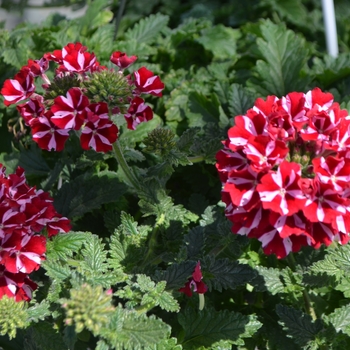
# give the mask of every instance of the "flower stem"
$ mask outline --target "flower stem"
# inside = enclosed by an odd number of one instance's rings
[[[198,163],[204,161],[204,156],[195,156],[193,157],[188,157],[188,160],[193,163]]]
[[[128,165],[125,159],[118,140],[113,144],[113,147],[114,153],[119,165],[127,179],[129,185],[135,189],[140,191],[141,187],[141,186],[138,180]]]
[[[317,317],[316,313],[312,305],[310,297],[306,289],[303,289],[303,298],[305,306],[305,308],[307,312],[312,318],[314,321],[318,318]],[[296,272],[296,263],[294,257],[292,253],[290,253],[287,257],[287,261],[289,266],[293,272]]]

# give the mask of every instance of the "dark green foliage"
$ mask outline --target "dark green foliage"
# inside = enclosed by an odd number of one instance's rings
[[[215,157],[237,115],[242,115],[253,106],[255,99],[273,95],[281,96],[293,91],[307,91],[316,86],[332,92],[342,107],[350,111],[350,42],[349,7],[346,0],[336,0],[337,23],[341,53],[338,58],[327,57],[320,0],[242,0],[198,1],[166,0],[128,1],[117,32],[116,19],[121,1],[92,0],[84,17],[70,21],[54,16],[42,25],[22,24],[10,32],[0,29],[0,82],[12,77],[30,58],[35,59],[78,40],[96,55],[101,65],[112,66],[108,58],[116,50],[139,56],[134,65],[127,69],[128,74],[143,66],[160,76],[165,85],[162,99],[141,95],[154,111],[153,120],[137,125],[137,130],[128,130],[123,116],[111,116],[118,126],[120,148],[138,184],[133,187],[111,152],[105,154],[81,150],[78,137],[71,136],[61,153],[43,151],[32,141],[29,129],[20,123],[16,108],[0,106],[0,160],[11,173],[19,166],[24,168],[30,185],[51,192],[58,213],[71,218],[73,231],[48,239],[46,257],[41,269],[32,274],[39,287],[30,303],[17,303],[6,298],[0,300],[0,347],[7,350],[85,350],[89,348],[98,350],[265,349],[282,350],[350,348],[350,249],[348,245],[314,249],[309,247],[289,258],[281,260],[263,254],[260,242],[232,233],[232,223],[225,218],[224,206],[220,199],[221,183],[215,167]],[[199,299],[197,292],[191,297],[178,292],[192,277],[198,261],[208,291]],[[103,95],[107,101],[110,94],[104,90],[109,72],[102,80],[94,82],[96,90],[91,99]],[[49,99],[65,93],[72,83],[68,78],[61,87],[52,85]],[[127,81],[115,79],[113,88],[123,88],[127,100],[130,90]],[[204,310],[197,310],[204,297]],[[52,67],[47,76],[53,77]]]

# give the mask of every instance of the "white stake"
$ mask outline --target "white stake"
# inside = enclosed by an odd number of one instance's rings
[[[334,57],[338,57],[338,46],[337,33],[335,16],[334,5],[333,0],[322,0],[322,5],[324,21],[326,40],[328,54]]]

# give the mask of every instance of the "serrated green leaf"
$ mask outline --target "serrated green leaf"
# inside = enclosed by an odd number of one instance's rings
[[[138,315],[133,311],[126,310],[119,307],[111,318],[107,328],[103,329],[101,332],[101,336],[105,338],[112,346],[118,349],[133,350],[140,350],[150,346],[153,346],[157,344],[168,337],[170,333],[170,326],[153,316],[148,317],[144,314]]]
[[[77,341],[77,335],[75,331],[75,327],[73,326],[67,326],[64,328],[63,335],[63,340],[69,350],[74,349],[74,346]]]
[[[138,42],[145,43],[152,43],[157,37],[162,30],[166,27],[170,17],[160,14],[162,13],[156,13],[158,14],[153,14],[146,18],[140,20],[133,28],[128,30],[125,34],[126,40],[134,40]]]
[[[106,252],[104,249],[104,245],[99,237],[95,235],[91,235],[90,239],[85,241],[84,246],[81,252],[84,260],[80,263],[81,268],[93,276],[98,277],[99,275],[107,270],[106,261],[107,257],[106,256]]]
[[[248,89],[238,84],[233,84],[229,87],[228,96],[228,107],[231,118],[240,115],[244,115],[248,109],[252,108],[254,104],[255,98],[254,93]]]
[[[300,91],[304,89],[307,82],[305,79],[300,77],[300,73],[307,61],[309,53],[305,40],[298,36],[292,31],[287,29],[282,25],[277,25],[268,20],[260,26],[263,38],[257,38],[257,45],[264,59],[257,61],[255,70],[257,74],[258,81],[248,81],[249,85],[253,86],[256,91],[263,95],[273,94],[279,96],[283,96],[292,91]]]
[[[24,64],[25,64],[28,58],[28,50],[25,46],[21,48],[21,45],[15,49],[13,48],[8,48],[3,51],[2,51],[1,55],[5,63],[6,63],[19,69],[21,69],[23,65]]]
[[[203,246],[205,237],[204,236],[204,231],[203,227],[199,226],[196,227],[192,229],[191,229],[189,233],[185,236],[185,242],[187,250],[187,255],[189,259],[195,259],[199,256]]]
[[[246,338],[251,336],[261,327],[261,323],[252,315],[249,316],[243,315],[237,312],[229,312],[228,310],[218,311],[206,308],[201,311],[199,311],[188,308],[178,316],[179,322],[183,328],[184,332],[184,339],[182,343],[184,349],[197,349],[201,346],[209,347],[214,343],[221,340],[228,340],[237,341],[241,338]]]
[[[46,275],[53,279],[59,280],[60,281],[65,279],[71,276],[71,272],[70,268],[66,265],[62,265],[60,262],[52,260],[47,260],[43,262],[42,261],[42,266],[46,271]]]
[[[144,350],[182,350],[182,346],[178,344],[177,343],[177,338],[172,338],[168,339],[165,339],[161,341],[157,344],[151,347],[148,347]]]
[[[323,325],[321,320],[317,320],[314,322],[310,316],[298,310],[279,304],[276,307],[276,312],[285,328],[290,336],[292,336],[295,343],[301,346],[306,346],[308,342],[315,340],[317,336],[323,329]]]
[[[83,232],[69,232],[71,233],[62,234],[54,236],[51,240],[48,240],[47,245],[47,250],[46,255],[49,260],[54,260],[61,259],[64,261],[69,257],[70,257],[80,249],[82,245],[88,238],[90,234]]]
[[[137,229],[138,223],[134,221],[134,218],[130,215],[124,212],[121,212],[121,222],[123,226],[123,232],[126,234],[136,235],[138,234],[138,230]]]
[[[338,57],[324,56],[322,60],[319,58],[314,58],[313,72],[316,76],[316,78],[322,85],[325,89],[330,87],[334,85],[337,81],[347,77],[350,75],[350,68],[348,64],[350,57],[350,53],[340,53]]]
[[[68,347],[64,344],[63,338],[57,330],[53,328],[49,322],[45,322],[41,322],[36,324],[29,328],[26,334],[26,340],[24,343],[23,350],[31,350],[35,349],[46,350],[68,350]],[[40,346],[40,348],[37,347]]]
[[[100,208],[102,204],[113,202],[117,201],[119,197],[123,195],[127,188],[124,184],[119,181],[116,173],[109,171],[104,171],[96,175],[85,174],[78,177],[63,185],[56,195],[54,203],[56,210],[63,215],[72,218],[79,217],[88,212],[94,209]]]
[[[156,280],[159,281],[165,280],[167,284],[167,289],[177,289],[181,288],[185,284],[187,280],[192,274],[197,263],[193,261],[186,261],[179,264],[172,264],[167,270],[161,271],[157,271],[155,277]]]
[[[45,300],[40,303],[37,303],[31,306],[27,309],[28,320],[31,322],[37,322],[40,320],[44,320],[44,319],[52,314],[53,313],[49,310],[50,304],[48,301]]]
[[[262,267],[263,266],[257,266],[256,268],[258,275],[251,283],[257,291],[268,291],[273,295],[284,292],[284,285],[280,278],[280,272],[278,269]]]
[[[105,0],[95,0],[90,3],[86,12],[84,16],[79,19],[78,23],[78,27],[76,31],[76,35],[83,31],[87,32],[88,30],[93,28],[97,28],[104,24],[107,24],[111,20],[113,16],[112,12],[108,10],[104,10],[108,4]]]
[[[189,128],[182,134],[176,144],[179,150],[183,152],[188,152],[193,143],[195,137],[200,130],[200,128]]]
[[[209,259],[204,259],[205,263],[202,268],[203,274],[205,276],[207,272],[211,278],[209,279],[204,279],[210,290],[215,289],[221,292],[223,288],[224,289],[235,289],[239,286],[244,285],[249,282],[256,277],[256,273],[249,265],[239,264],[235,262],[232,262],[228,259],[222,259],[216,260],[207,258]]]
[[[331,314],[326,317],[327,321],[332,324],[337,332],[342,332],[350,336],[350,309],[349,305],[344,305],[343,307],[335,309]]]
[[[280,16],[287,19],[295,24],[302,25],[306,25],[309,17],[308,11],[300,0],[269,0],[268,3],[270,3],[273,9],[278,12]]]
[[[194,121],[195,125],[190,119],[190,126],[201,126],[205,123],[212,122],[218,122],[220,115],[219,105],[220,106],[217,96],[213,94],[208,98],[202,94],[198,92],[191,92],[189,96],[189,107],[191,112],[201,117],[196,121]]]
[[[206,50],[211,51],[215,59],[233,59],[236,54],[236,41],[240,38],[240,34],[239,30],[227,27],[221,24],[216,25],[216,26],[202,30],[201,36],[195,40],[202,44]]]

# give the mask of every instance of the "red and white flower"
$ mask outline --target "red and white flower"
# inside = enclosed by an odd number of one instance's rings
[[[4,104],[7,106],[14,104],[29,97],[33,94],[35,90],[34,79],[29,68],[24,66],[20,71],[20,72],[15,75],[14,79],[7,79],[4,83],[2,90],[1,88],[1,93],[4,97]]]
[[[338,104],[333,102],[333,96],[316,88],[307,93],[293,92],[279,99],[274,96],[268,96],[266,100],[257,99],[254,107],[248,110],[246,114],[235,117],[235,125],[228,132],[228,139],[224,142],[224,149],[218,152],[216,166],[223,184],[222,199],[226,205],[225,215],[233,223],[232,231],[261,241],[264,252],[282,258],[306,245],[318,248],[322,244],[328,245],[335,240],[342,244],[349,242],[350,220],[350,118],[346,110],[341,110]]]
[[[160,97],[162,95],[161,91],[164,89],[164,85],[161,81],[159,77],[154,75],[153,72],[149,71],[146,67],[141,67],[141,68],[134,72],[134,83],[137,87],[137,91],[135,92],[149,94]]]
[[[82,93],[81,89],[77,88],[72,88],[68,90],[66,97],[62,96],[59,96],[54,99],[54,103],[51,108],[52,116],[51,120],[55,125],[61,129],[72,129],[79,130],[83,124],[86,118],[86,113],[85,108],[89,105],[89,101],[87,97]]]
[[[48,110],[43,116],[33,119],[31,123],[32,133],[33,140],[39,144],[40,148],[50,151],[53,150],[57,151],[61,151],[64,149],[64,145],[69,136],[69,130],[60,128],[52,122],[52,118],[53,114]]]
[[[110,61],[116,65],[122,70],[127,68],[133,64],[137,59],[137,56],[127,56],[126,53],[119,51],[115,51],[117,52],[113,52],[110,58]]]
[[[128,129],[135,130],[138,124],[151,120],[153,117],[153,112],[151,108],[147,105],[145,104],[143,99],[137,96],[131,101],[128,111],[128,113],[124,115],[125,118],[127,122],[127,125]]]
[[[118,129],[116,125],[112,121],[105,119],[99,119],[95,121],[95,119],[92,121],[88,121],[85,125],[82,130],[80,139],[82,148],[87,150],[91,148],[98,152],[107,152],[112,150],[112,144],[116,141],[118,133]]]

